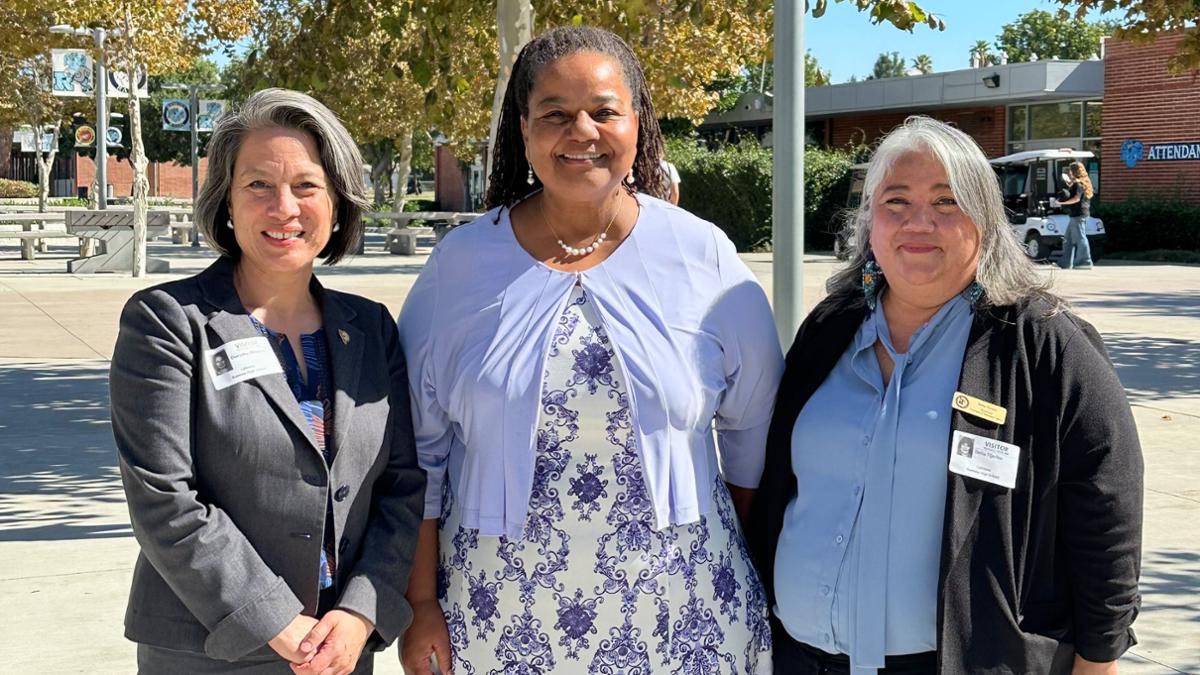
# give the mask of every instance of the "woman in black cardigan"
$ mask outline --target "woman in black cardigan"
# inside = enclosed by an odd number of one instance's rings
[[[994,173],[976,143],[956,128],[916,116],[884,138],[868,168],[863,201],[855,217],[856,251],[849,266],[830,279],[829,296],[808,315],[790,350],[769,436],[766,466],[747,533],[772,607],[776,673],[1116,673],[1115,660],[1135,642],[1131,627],[1140,603],[1138,592],[1142,504],[1142,458],[1131,410],[1098,334],[1049,291],[1010,233]]]

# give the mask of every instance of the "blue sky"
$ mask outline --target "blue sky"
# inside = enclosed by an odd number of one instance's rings
[[[847,82],[852,74],[862,79],[870,73],[879,53],[897,51],[911,64],[912,58],[922,53],[930,54],[936,72],[969,68],[969,50],[977,40],[983,39],[994,42],[1003,25],[1034,9],[1056,12],[1060,6],[1048,0],[921,0],[920,4],[925,9],[941,16],[946,24],[946,30],[941,32],[924,27],[915,28],[912,34],[896,29],[889,23],[872,25],[867,14],[859,12],[850,0],[839,2],[831,0],[825,15],[818,20],[806,15],[805,32],[806,47],[815,56],[823,69],[830,71],[833,83]],[[1088,19],[1120,18],[1122,13],[1114,12],[1103,15],[1095,13]]]

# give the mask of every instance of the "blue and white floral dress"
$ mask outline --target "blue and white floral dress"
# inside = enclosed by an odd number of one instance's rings
[[[677,673],[770,673],[770,637],[764,593],[745,546],[726,486],[718,479],[712,487],[714,511],[695,523],[655,530],[653,509],[644,482],[623,373],[597,313],[578,284],[556,326],[545,368],[530,511],[522,539],[480,536],[477,530],[461,527],[461,512],[447,487],[441,515],[438,593],[448,623],[456,674]]]

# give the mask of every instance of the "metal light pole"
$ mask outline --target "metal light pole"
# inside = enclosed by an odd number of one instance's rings
[[[198,155],[199,133],[198,125],[199,107],[199,94],[201,90],[208,91],[220,89],[220,85],[211,85],[193,84],[189,85],[177,84],[165,84],[162,89],[173,90],[187,90],[189,94],[189,113],[191,144],[192,203],[192,218],[191,243],[192,247],[199,247],[199,232],[195,224],[195,216],[196,200],[198,196]]]
[[[107,97],[107,77],[105,61],[105,50],[106,30],[102,28],[87,29],[74,27],[67,25],[55,25],[49,29],[53,33],[93,37],[98,53],[95,78],[96,120],[96,153],[95,164],[98,189],[97,207],[102,210],[107,209],[107,138],[108,118],[106,101]]]
[[[805,102],[803,18],[805,3],[785,0],[775,3],[775,73],[773,119],[773,305],[779,337],[785,349],[791,344],[803,313],[804,188]]]
[[[107,133],[108,125],[107,98],[107,78],[104,47],[106,35],[105,29],[97,28],[92,31],[98,51],[98,57],[96,63],[96,112],[97,126],[96,153],[95,165],[98,189],[97,206],[99,210],[107,210]]]

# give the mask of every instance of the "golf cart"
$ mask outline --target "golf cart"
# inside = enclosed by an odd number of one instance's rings
[[[1062,149],[1025,151],[990,160],[997,174],[1009,220],[1027,255],[1036,260],[1048,259],[1052,252],[1060,251],[1069,218],[1064,207],[1059,207],[1051,198],[1061,199],[1065,197],[1066,184],[1062,177],[1070,163],[1095,158],[1092,152],[1064,148]],[[1106,237],[1103,221],[1094,217],[1088,217],[1085,226],[1093,260],[1098,260],[1103,256]]]

